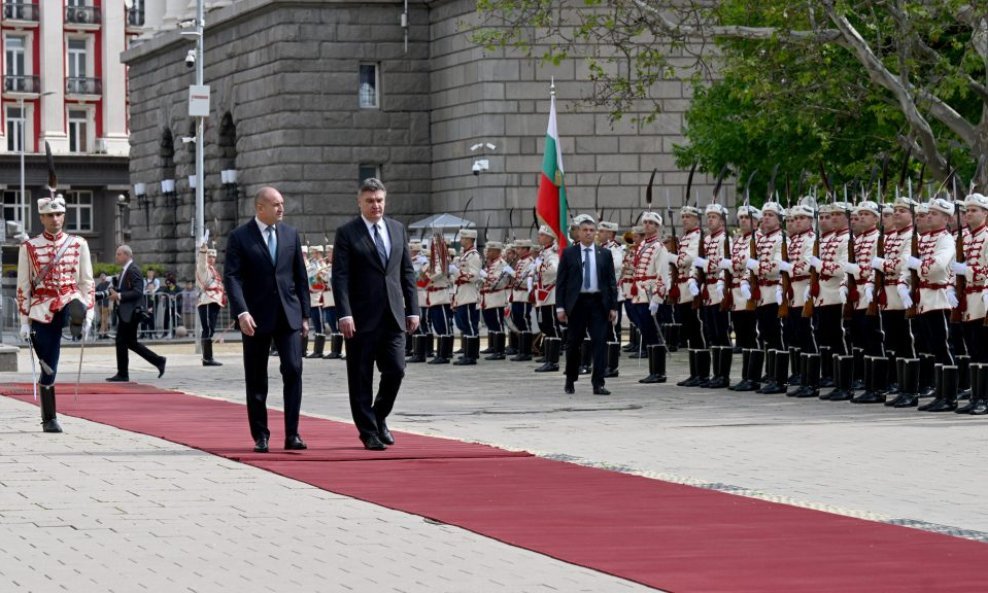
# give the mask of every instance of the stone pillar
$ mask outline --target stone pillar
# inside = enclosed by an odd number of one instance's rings
[[[53,153],[60,154],[68,153],[68,136],[66,132],[65,109],[64,111],[66,82],[64,50],[64,5],[60,2],[44,2],[39,4],[40,10],[40,26],[38,31],[41,36],[40,43],[40,63],[44,65],[44,73],[41,77],[43,94],[51,91],[51,95],[40,97],[41,116],[41,126],[38,149],[42,151],[46,140],[51,146]]]
[[[103,94],[101,107],[103,116],[103,132],[102,139],[107,155],[128,156],[129,150],[126,116],[126,68],[119,58],[120,54],[126,49],[125,42],[126,15],[122,7],[122,0],[103,0],[103,33],[102,37],[103,73]]]
[[[182,18],[182,13],[184,12],[185,0],[160,0],[166,3],[165,13],[162,19],[162,30],[173,29],[177,27],[178,23]]]
[[[153,1],[145,2],[145,23],[143,37],[153,37],[155,33],[163,29],[163,21],[165,16],[166,6],[164,1],[161,0]]]

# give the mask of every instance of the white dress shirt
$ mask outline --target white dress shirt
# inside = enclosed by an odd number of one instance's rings
[[[593,244],[586,246],[580,243],[581,257],[581,280],[580,289],[581,293],[595,293],[599,292],[599,286],[596,262],[596,252]],[[586,287],[586,280],[583,276],[586,266],[585,260],[589,260],[590,272],[590,280],[589,287]]]
[[[386,252],[390,259],[391,249],[391,239],[387,227],[384,221],[383,217],[376,223],[370,221],[362,216],[361,217],[367,228],[372,240],[374,239],[374,226],[378,226],[378,231],[382,239]]]

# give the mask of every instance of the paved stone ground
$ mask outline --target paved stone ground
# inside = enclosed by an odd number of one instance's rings
[[[534,374],[532,363],[484,362],[475,367],[411,365],[391,424],[393,428],[530,450],[537,454],[874,519],[897,522],[988,541],[988,513],[984,513],[988,476],[982,465],[988,445],[988,419],[760,395],[637,384],[645,369],[625,358],[620,378],[608,381],[611,397],[592,396],[586,379],[578,382],[575,396],[563,395],[561,374]],[[379,552],[398,558],[396,573],[417,575],[434,555],[423,552],[418,537],[438,538],[449,533],[465,560],[441,574],[455,584],[440,591],[491,590],[539,591],[542,585],[568,590],[611,591],[626,583],[516,550],[451,528],[424,525],[422,520],[311,489],[303,485],[158,441],[70,419],[63,422],[72,431],[57,442],[36,433],[35,411],[20,404],[0,403],[0,413],[20,405],[20,424],[0,436],[17,455],[0,459],[29,474],[34,456],[48,469],[35,477],[46,486],[62,484],[64,471],[75,476],[77,458],[107,466],[137,458],[149,464],[134,504],[152,517],[138,524],[169,525],[199,552],[192,563],[200,568],[228,552],[236,575],[248,558],[257,564],[258,583],[278,579],[295,558],[276,546],[295,537],[309,538],[315,524],[321,553],[303,553],[339,581],[360,583],[370,576],[338,556],[371,546],[357,534],[361,520],[387,529],[407,529],[409,545],[397,541]],[[222,368],[202,368],[188,345],[161,346],[160,351],[169,356],[168,371],[161,380],[143,360],[132,363],[131,377],[136,381],[242,401],[242,372],[239,343],[217,346]],[[306,360],[303,412],[345,420],[349,415],[345,389],[345,365],[342,361]],[[482,564],[481,556],[496,562],[544,562],[551,566],[537,582],[513,580],[501,589],[460,573]],[[40,534],[28,539],[23,530],[16,537],[20,547],[13,554],[0,544],[0,574],[13,556],[19,571],[30,575],[27,560],[41,544]],[[98,381],[114,372],[113,352],[108,348],[87,348],[84,381]],[[93,576],[84,559],[91,549],[74,540],[62,548],[82,577]],[[99,547],[113,550],[102,559],[117,557],[130,545],[120,535],[89,535]],[[5,523],[34,508],[18,497],[9,512],[6,491],[0,489],[0,519]],[[207,488],[211,502],[201,500],[203,474],[234,475],[233,484]],[[63,491],[75,516],[87,517],[93,500],[71,496]],[[155,483],[183,493],[176,508],[153,492]],[[685,376],[685,355],[679,352],[670,363],[670,380]],[[188,571],[174,571],[167,576],[211,583],[217,576],[190,578]],[[75,369],[75,351],[65,351],[62,369]],[[274,394],[278,394],[277,358],[269,364]],[[299,499],[279,504],[272,492],[288,491]],[[400,578],[378,575],[385,589],[403,582]],[[23,372],[0,374],[0,380],[29,380]],[[163,558],[174,563],[181,550],[168,548]],[[265,527],[255,527],[251,513],[264,515]],[[41,453],[22,454],[22,440]],[[561,586],[563,574],[582,583]],[[245,419],[244,447],[251,445]],[[74,453],[57,444],[71,441]],[[144,576],[156,584],[166,577]],[[292,568],[292,576],[311,578]],[[207,465],[224,471],[200,471]],[[29,369],[25,353],[20,368]],[[191,479],[188,488],[175,481]],[[165,466],[160,477],[151,470]]]

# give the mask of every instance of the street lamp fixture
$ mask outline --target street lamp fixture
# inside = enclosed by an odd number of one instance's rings
[[[139,208],[143,208],[145,210],[146,230],[150,230],[150,201],[147,192],[147,188],[145,183],[136,183],[134,186],[134,194],[136,197]]]

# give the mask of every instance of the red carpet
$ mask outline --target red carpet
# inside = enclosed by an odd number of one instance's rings
[[[85,386],[76,402],[69,394],[60,397],[59,412],[162,438],[240,461],[335,492],[452,524],[504,542],[675,593],[757,592],[762,593],[974,593],[988,590],[984,570],[988,556],[988,545],[918,530],[855,519],[707,490],[538,458],[475,444],[396,432],[398,445],[381,454],[362,450],[351,425],[303,416],[300,429],[310,448],[307,452],[252,454],[243,405],[130,384]],[[30,385],[0,385],[0,393],[30,402]],[[270,412],[272,431],[280,430],[281,414]],[[272,434],[272,445],[280,445],[282,434]]]

